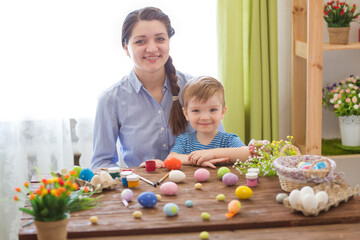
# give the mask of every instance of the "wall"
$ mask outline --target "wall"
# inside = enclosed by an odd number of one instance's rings
[[[291,134],[291,41],[292,1],[286,0],[278,0],[278,55],[279,60],[278,64],[279,86],[279,137],[282,139]],[[323,54],[323,87],[328,83],[339,81],[352,74],[356,75],[360,75],[360,50],[346,50],[342,51],[325,51]],[[340,138],[340,134],[338,120],[334,113],[324,110],[323,111],[322,128],[323,138]],[[351,26],[349,41],[359,41],[359,32],[360,24],[354,21]],[[329,41],[326,22],[324,20],[323,38],[325,43]],[[360,6],[360,0],[352,0],[351,3]],[[328,1],[324,0],[324,4]]]

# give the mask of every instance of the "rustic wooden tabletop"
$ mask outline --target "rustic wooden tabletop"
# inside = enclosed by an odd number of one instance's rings
[[[321,212],[317,217],[307,217],[298,212],[294,212],[275,201],[276,195],[282,191],[277,177],[261,177],[258,186],[253,188],[253,196],[247,200],[240,200],[242,207],[240,213],[229,219],[225,218],[228,203],[232,200],[236,199],[235,190],[239,185],[246,185],[245,178],[229,165],[230,170],[237,174],[240,179],[236,186],[227,187],[217,176],[217,170],[208,169],[211,174],[208,181],[204,182],[201,191],[194,188],[196,181],[193,175],[198,167],[184,166],[180,169],[187,175],[185,181],[178,184],[178,193],[173,196],[163,196],[154,208],[143,208],[137,201],[137,196],[144,191],[151,191],[157,194],[161,194],[159,186],[155,188],[140,180],[140,189],[133,189],[134,196],[128,207],[124,206],[121,200],[121,191],[125,188],[120,185],[114,190],[104,191],[100,206],[93,209],[71,213],[67,229],[69,238],[118,239],[167,239],[171,238],[186,239],[198,238],[200,231],[208,231],[213,239],[233,239],[240,236],[245,239],[255,239],[266,236],[266,239],[273,239],[272,237],[290,236],[294,233],[294,238],[301,236],[306,239],[317,234],[323,237],[327,234],[329,239],[337,239],[344,237],[360,236],[360,197],[358,196],[326,212]],[[155,173],[146,173],[145,168],[134,168],[135,173],[151,181],[156,182],[167,173],[167,169],[157,169]],[[19,239],[36,239],[36,231],[35,224],[20,228]],[[163,206],[170,202],[176,203],[179,207],[179,215],[167,218],[163,212]],[[134,219],[132,213],[139,209],[143,214],[141,219]],[[97,216],[99,220],[97,225],[90,224],[89,216]],[[208,212],[211,216],[209,221],[202,220],[201,212]],[[222,192],[227,198],[222,202],[216,201],[216,196]],[[191,208],[185,207],[185,200],[192,200],[195,205]],[[24,214],[21,220],[23,224],[29,221],[32,217]],[[312,231],[312,235],[308,234]]]

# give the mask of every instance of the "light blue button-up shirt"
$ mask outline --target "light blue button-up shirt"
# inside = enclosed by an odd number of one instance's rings
[[[116,142],[119,138],[120,146],[120,153],[125,164],[129,167],[137,167],[143,162],[149,159],[165,159],[174,145],[176,138],[172,133],[169,123],[170,110],[173,104],[170,81],[166,78],[163,88],[163,97],[160,105],[150,94],[144,87],[135,74],[133,69],[131,73],[100,95],[98,103],[94,125],[93,142],[93,147],[94,153],[91,162],[92,169],[103,167],[113,167],[117,166],[118,158]],[[185,85],[191,76],[177,71],[178,83],[181,89],[179,95],[180,96]],[[189,124],[187,131],[194,131]],[[224,131],[222,124],[219,129]]]

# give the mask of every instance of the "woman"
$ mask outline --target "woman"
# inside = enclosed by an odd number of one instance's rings
[[[120,152],[123,160],[128,167],[136,167],[148,159],[155,159],[158,167],[163,167],[163,161],[173,146],[177,135],[183,132],[191,130],[183,114],[179,97],[182,89],[191,77],[176,70],[172,63],[172,59],[169,55],[169,40],[175,33],[171,25],[169,17],[158,8],[148,7],[130,13],[124,21],[122,29],[122,45],[126,53],[133,62],[134,66],[133,70],[119,82],[111,87],[100,96],[94,125],[93,145],[94,153],[91,162],[92,169],[103,167],[114,167],[118,161],[116,145],[117,137],[120,141]],[[224,130],[221,124],[220,130]]]

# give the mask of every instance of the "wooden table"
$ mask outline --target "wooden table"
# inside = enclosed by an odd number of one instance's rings
[[[208,169],[211,173],[210,179],[203,184],[202,190],[194,190],[195,181],[193,175],[197,167],[183,166],[181,170],[185,173],[187,177],[184,182],[178,184],[179,190],[176,196],[163,196],[154,208],[143,209],[136,199],[141,192],[150,191],[160,195],[160,187],[155,188],[141,181],[139,189],[133,189],[134,196],[128,208],[121,203],[121,192],[124,188],[120,186],[114,190],[102,192],[103,196],[101,205],[93,209],[71,213],[68,226],[68,238],[117,239],[167,239],[171,238],[184,239],[199,239],[200,231],[208,231],[212,239],[232,239],[240,237],[247,239],[278,239],[286,236],[295,239],[308,239],[319,235],[322,240],[326,235],[328,239],[338,239],[344,237],[349,239],[360,237],[360,197],[358,196],[326,212],[322,212],[316,217],[307,217],[299,213],[294,212],[275,201],[275,196],[282,191],[278,179],[274,177],[261,177],[259,185],[253,189],[253,196],[247,200],[241,200],[242,208],[239,214],[230,219],[226,219],[224,215],[227,211],[227,203],[236,198],[235,190],[238,185],[246,185],[245,177],[241,176],[237,186],[226,187],[218,178],[216,170]],[[167,173],[168,169],[157,169],[155,173],[146,173],[144,168],[134,168],[135,172],[151,181],[156,182]],[[26,227],[21,227],[19,234],[19,239],[36,239],[36,226],[32,224]],[[180,208],[178,216],[166,217],[162,210],[164,205],[170,202],[176,203]],[[141,210],[143,214],[142,219],[134,219],[132,213],[137,210]],[[201,212],[207,212],[211,214],[210,221],[201,220]],[[220,193],[224,193],[227,199],[223,202],[216,201],[216,196]],[[99,220],[97,225],[92,225],[89,220],[89,216],[97,216]],[[190,208],[185,207],[185,201],[190,199],[194,202],[194,206]],[[24,214],[21,221],[22,225],[30,220],[31,216]],[[230,167],[232,172],[239,173]]]

